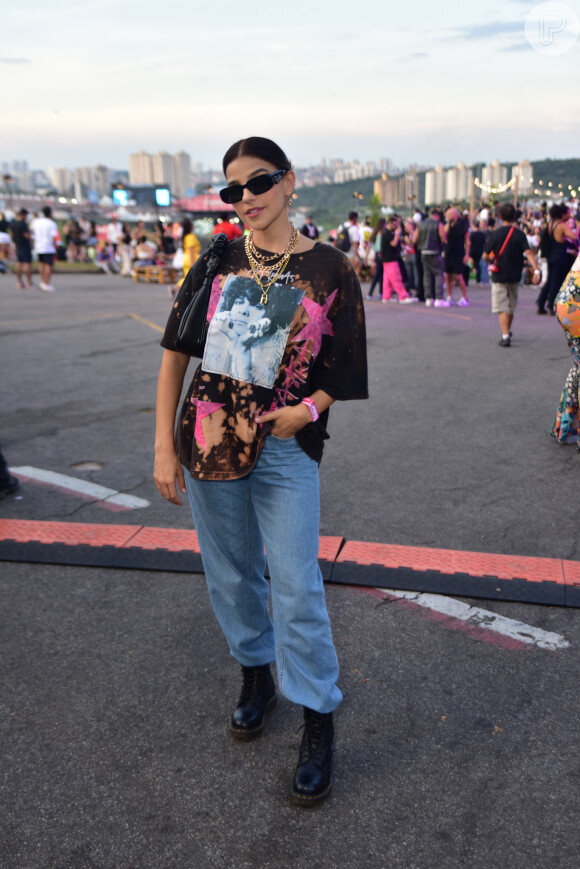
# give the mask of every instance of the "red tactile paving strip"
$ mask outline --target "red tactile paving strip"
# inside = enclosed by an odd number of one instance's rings
[[[155,527],[141,527],[130,541],[130,546],[146,550],[150,550],[163,549],[176,552],[185,550],[198,553],[200,552],[197,534],[194,530],[168,529]]]
[[[533,582],[553,582],[565,584],[567,579],[563,565],[573,565],[576,571],[576,581],[580,583],[580,563],[572,562],[563,562],[558,559],[540,558],[483,553],[371,543],[347,541],[338,555],[337,562],[351,562],[363,565],[377,565],[390,568],[406,568],[418,571],[436,571],[447,574],[461,573],[477,577],[492,576],[499,579],[508,580],[518,578]]]
[[[576,586],[580,589],[580,562],[565,561],[562,561],[563,570],[566,584],[569,586]]]
[[[13,540],[17,542],[64,543],[68,545],[111,546],[121,547],[129,545],[129,543],[142,526],[103,524],[91,524],[60,522],[51,522],[27,520],[12,520],[0,519],[0,540]]]
[[[12,540],[16,542],[62,543],[71,546],[77,545],[128,547],[133,547],[145,550],[156,550],[161,549],[176,552],[187,551],[200,553],[197,533],[193,530],[171,529],[154,527],[108,524],[92,524],[0,519],[0,540]],[[344,541],[343,537],[321,537],[319,545],[319,558],[334,562]]]
[[[371,586],[398,579],[405,583],[401,588],[425,588],[443,593],[460,594],[462,588],[466,596],[487,597],[494,591],[486,581],[502,581],[502,586],[494,589],[506,598],[580,607],[580,562],[521,556],[514,556],[352,541],[337,537],[320,537],[319,557],[325,579]],[[135,525],[97,524],[0,519],[0,544],[3,560],[51,561],[47,550],[52,549],[52,557],[58,559],[65,551],[65,560],[58,563],[94,564],[91,556],[86,562],[86,547],[96,550],[94,560],[103,566],[120,564],[141,569],[202,570],[197,533],[192,530],[158,528]],[[117,557],[106,554],[111,549],[118,551]],[[19,549],[18,544],[30,544],[30,548]],[[356,565],[362,568],[356,580]],[[503,588],[504,584],[511,585],[511,590]]]
[[[335,562],[344,543],[344,537],[319,537],[319,549],[318,558],[328,561]]]

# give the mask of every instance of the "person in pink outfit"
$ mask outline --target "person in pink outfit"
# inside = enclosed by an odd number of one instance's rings
[[[406,289],[402,278],[401,267],[402,262],[401,253],[401,247],[402,225],[396,216],[392,215],[387,218],[386,225],[381,237],[381,258],[383,265],[383,304],[394,300],[404,304],[414,303],[418,301],[416,297],[410,296]],[[393,291],[397,294],[398,299],[393,299]]]

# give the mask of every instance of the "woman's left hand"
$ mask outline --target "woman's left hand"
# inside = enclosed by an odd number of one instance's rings
[[[255,417],[255,421],[259,424],[267,422],[274,422],[273,428],[271,433],[276,437],[284,439],[293,437],[296,433],[307,425],[312,419],[309,409],[304,403],[292,406],[284,407],[271,412],[264,413]]]

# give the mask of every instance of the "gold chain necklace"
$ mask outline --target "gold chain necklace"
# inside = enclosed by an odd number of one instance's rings
[[[292,223],[291,228],[291,233],[289,241],[283,251],[269,255],[258,252],[255,246],[253,238],[253,230],[250,231],[247,237],[250,249],[255,259],[262,264],[280,259],[290,252],[294,251],[300,238],[300,234],[295,226]]]
[[[300,239],[300,233],[293,224],[290,240],[282,252],[271,255],[258,254],[253,242],[253,230],[245,237],[245,249],[255,281],[260,286],[262,293],[260,304],[267,305],[269,289],[284,272],[291,256],[295,250]],[[261,277],[261,273],[265,273],[265,281]]]

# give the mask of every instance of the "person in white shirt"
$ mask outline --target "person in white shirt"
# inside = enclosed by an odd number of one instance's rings
[[[38,257],[40,278],[39,288],[46,292],[53,292],[54,288],[50,283],[56,248],[55,241],[59,233],[57,225],[52,218],[51,207],[47,206],[42,209],[42,216],[33,220],[30,226],[34,241],[34,250]]]
[[[355,272],[360,279],[362,265],[360,257],[360,230],[358,224],[358,213],[353,211],[349,213],[348,219],[342,226],[348,230],[351,244],[350,249],[345,253],[350,260]]]
[[[113,245],[114,251],[116,252],[118,244],[122,241],[123,233],[122,223],[113,215],[111,221],[107,227],[107,236],[109,243]]]

